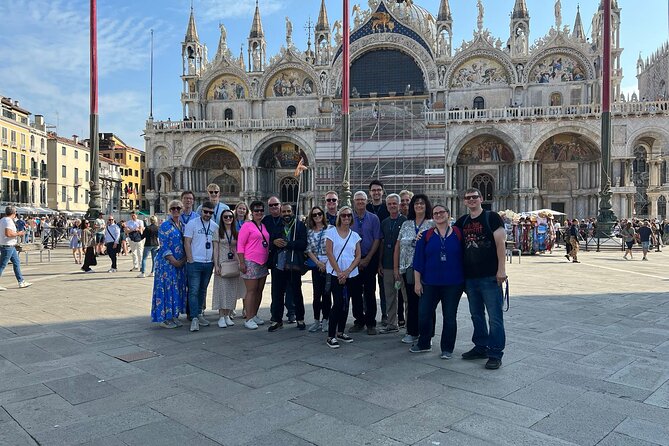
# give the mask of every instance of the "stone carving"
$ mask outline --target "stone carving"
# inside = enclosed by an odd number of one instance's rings
[[[498,63],[490,59],[481,58],[467,61],[458,67],[455,72],[451,83],[451,87],[456,88],[467,88],[479,86],[496,85],[508,84],[509,80],[505,69]]]
[[[372,16],[371,28],[374,33],[378,31],[382,32],[387,31],[391,31],[394,29],[395,25],[391,18],[390,14],[383,12],[374,12]]]
[[[581,140],[577,137],[566,135],[559,135],[548,140],[542,144],[536,154],[535,159],[543,163],[564,162],[594,161],[598,159],[600,155],[597,151],[589,147]]]
[[[514,49],[517,55],[523,55],[527,53],[527,40],[524,29],[520,26],[516,31],[515,45]]]
[[[207,100],[227,100],[244,99],[248,97],[248,90],[244,82],[237,77],[232,75],[222,75],[212,82],[207,93]]]
[[[554,8],[555,22],[555,26],[558,31],[561,27],[562,20],[561,7],[561,2],[560,0],[556,0],[555,3]]]
[[[286,42],[289,48],[292,44],[292,35],[293,27],[289,17],[285,17],[286,31]]]
[[[529,79],[539,83],[557,83],[564,82],[581,81],[586,79],[586,72],[580,63],[565,54],[556,54],[545,58],[535,65],[529,77]]]
[[[480,33],[483,29],[484,8],[484,7],[481,0],[477,0],[477,8],[478,12],[477,19],[477,28]]]
[[[458,155],[457,162],[459,164],[502,163],[511,162],[515,159],[512,151],[502,142],[498,139],[487,136],[481,136],[473,139],[465,145]]]
[[[267,85],[266,93],[266,97],[272,97],[307,96],[315,93],[314,88],[314,81],[302,71],[293,69],[290,69],[281,71],[274,76]]]
[[[439,84],[443,86],[445,81],[446,71],[446,67],[445,65],[441,65],[439,68]]]
[[[327,94],[327,75],[325,71],[322,71],[320,74],[320,79],[321,87],[323,94]]]
[[[334,22],[333,26],[335,42],[339,45],[341,44],[342,40],[342,26],[341,22],[338,20]]]

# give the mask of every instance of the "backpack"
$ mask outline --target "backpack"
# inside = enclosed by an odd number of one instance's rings
[[[425,243],[427,244],[434,233],[436,228],[437,227],[433,227],[429,229],[428,229],[425,234]],[[454,231],[459,241],[462,242],[462,233],[458,227],[452,226],[452,228]]]

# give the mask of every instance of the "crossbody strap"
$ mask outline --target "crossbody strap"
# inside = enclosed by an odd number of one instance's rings
[[[113,241],[114,244],[116,241],[116,239],[110,231],[108,225],[106,229]]]
[[[340,258],[343,253],[343,251],[347,245],[348,242],[351,236],[353,231],[349,229],[350,232],[339,254],[336,259],[335,263],[338,263],[339,258]]]

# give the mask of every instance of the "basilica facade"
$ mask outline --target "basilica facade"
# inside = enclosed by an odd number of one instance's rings
[[[601,176],[600,117],[603,4],[592,18],[591,35],[586,37],[580,12],[566,26],[558,0],[554,7],[555,24],[545,36],[530,42],[531,18],[525,0],[508,1],[511,11],[508,36],[492,36],[485,26],[485,4],[480,0],[471,40],[453,43],[453,21],[448,0],[442,0],[436,15],[420,6],[418,0],[371,0],[353,7],[350,52],[351,131],[351,189],[365,189],[374,177],[384,182],[388,191],[410,190],[422,192],[459,213],[463,211],[458,194],[471,185],[483,190],[485,207],[520,211],[549,207],[577,218],[597,215]],[[198,199],[204,199],[207,183],[218,183],[227,204],[279,195],[282,201],[298,203],[301,211],[321,201],[326,190],[339,190],[341,182],[342,23],[330,23],[323,0],[306,49],[298,49],[293,42],[291,18],[286,18],[285,42],[278,54],[268,55],[260,8],[257,4],[245,51],[236,56],[228,46],[226,28],[221,24],[217,52],[211,59],[197,32],[195,16],[192,9],[182,47],[183,71],[183,120],[148,121],[145,133],[149,180],[146,196],[154,212],[165,212],[166,203],[187,188],[195,191]],[[620,36],[621,10],[614,0],[612,27],[613,98],[611,179],[613,211],[619,216],[665,216],[669,188],[665,158],[669,149],[667,97],[625,98],[620,89],[622,77]],[[292,175],[300,159],[309,167],[298,180]]]

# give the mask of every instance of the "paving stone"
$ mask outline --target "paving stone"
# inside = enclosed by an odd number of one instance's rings
[[[82,343],[63,335],[55,335],[31,341],[33,342],[31,343],[46,351],[62,357],[80,354],[89,347]]]
[[[316,370],[316,367],[301,361],[294,361],[270,369],[270,373],[264,372],[257,372],[246,374],[235,379],[235,381],[250,387],[256,388],[260,388],[292,377],[296,377]]]
[[[443,386],[430,382],[422,380],[411,381],[390,385],[381,390],[377,391],[366,396],[363,399],[369,402],[394,410],[404,410],[426,401],[439,397],[445,390]]]
[[[651,443],[635,438],[616,432],[613,432],[608,435],[600,442],[599,441],[598,446],[657,446],[656,443]]]
[[[6,423],[13,420],[10,415],[6,412],[4,408],[0,407],[0,425],[4,423]]]
[[[243,446],[271,445],[276,446],[313,446],[313,443],[303,439],[284,430],[279,429],[270,432],[266,435],[254,438],[246,444],[245,442]]]
[[[181,423],[197,431],[206,425],[220,423],[226,418],[231,416],[238,415],[238,412],[228,407],[223,403],[215,401],[209,397],[209,395],[199,391],[195,392],[175,395],[150,402],[148,406],[165,416],[170,418],[176,422]],[[226,399],[230,400],[231,396],[225,396],[221,399]]]
[[[316,445],[341,446],[359,445],[392,446],[399,446],[403,443],[398,442],[372,430],[358,426],[324,414],[319,413],[313,416],[287,426],[285,430]]]
[[[661,386],[643,402],[650,404],[660,407],[664,408],[669,409],[669,380]]]
[[[73,405],[109,396],[116,393],[117,389],[105,382],[90,374],[83,374],[77,376],[51,381],[45,385],[65,399]]]
[[[386,408],[349,396],[328,390],[320,390],[299,397],[294,399],[293,402],[331,416],[346,422],[355,424],[359,426],[366,426],[389,416],[398,411]]]
[[[448,429],[442,432],[438,432],[414,444],[414,446],[488,446],[492,444],[491,442],[456,431]]]
[[[127,391],[120,391],[110,396],[87,402],[77,405],[77,409],[88,416],[92,417],[124,411],[130,408],[142,405],[171,396],[188,392],[189,390],[174,383],[170,382],[165,383],[154,380],[145,386]]]
[[[10,446],[37,446],[38,444],[20,425],[13,421],[12,422],[4,423],[0,426],[0,444]]]
[[[646,441],[652,443],[664,446],[669,446],[669,429],[666,424],[660,425],[646,421],[632,418],[627,418],[615,428],[615,431],[630,437]]]
[[[561,446],[574,444],[530,429],[508,424],[500,420],[485,417],[477,414],[474,414],[452,425],[450,429],[472,436],[482,439],[491,444],[500,444],[514,446],[526,445],[528,446],[539,445],[546,446],[561,445]],[[569,429],[566,425],[564,429]]]
[[[10,403],[23,401],[47,395],[54,392],[43,384],[37,384],[31,386],[16,388],[18,389],[7,391],[0,393],[0,405],[4,405]]]
[[[127,444],[123,442],[115,436],[107,436],[109,437],[97,438],[80,444],[77,446],[127,446]]]
[[[541,380],[533,383],[528,386],[523,388],[504,397],[505,400],[513,402],[539,410],[550,413],[568,404],[582,395],[583,390],[566,385],[545,380]],[[507,413],[515,413],[515,411],[511,411]]]
[[[212,373],[204,371],[201,371],[184,377],[180,380],[180,384],[187,388],[213,394],[224,394],[228,396],[233,395],[250,390],[250,388],[234,381]]]
[[[185,444],[195,444],[199,446],[214,446],[219,444],[192,430],[187,427],[172,420],[167,420],[145,425],[123,432],[118,436],[123,442],[129,446],[181,446]]]
[[[636,362],[623,368],[607,379],[607,381],[648,390],[653,391],[657,389],[663,383],[669,379],[669,369],[660,369],[653,367],[641,365]]]
[[[559,371],[552,374],[544,379],[587,390],[592,390],[617,395],[621,397],[628,398],[639,401],[645,400],[652,392],[647,390],[593,378],[583,375]]]
[[[53,360],[61,357],[38,347],[30,342],[26,342],[0,343],[0,355],[18,366]]]
[[[297,378],[291,378],[259,388],[244,392],[239,398],[232,399],[226,396],[220,399],[225,401],[228,406],[240,412],[250,412],[268,403],[277,404],[282,401],[288,401],[303,395],[320,390],[320,387],[314,385]]]
[[[522,386],[514,383],[508,380],[501,380],[494,377],[494,371],[490,371],[491,373],[489,378],[478,377],[443,369],[440,369],[422,376],[421,379],[426,380],[447,386],[461,389],[485,395],[497,397],[502,397],[518,390]]]
[[[83,414],[60,396],[55,394],[51,394],[29,400],[12,403],[4,405],[5,410],[27,431],[32,433],[42,431],[53,428],[53,426],[64,426],[74,423],[83,417]]]

